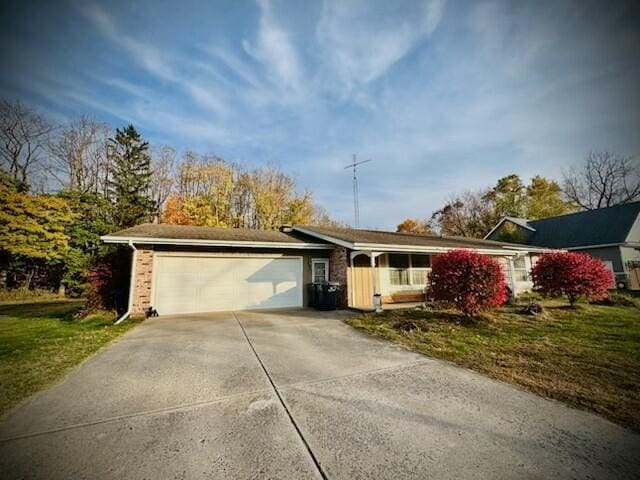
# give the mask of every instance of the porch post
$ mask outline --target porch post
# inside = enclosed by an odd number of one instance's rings
[[[509,282],[512,292],[512,296],[516,297],[516,284],[515,279],[514,266],[512,257],[507,257],[507,262],[508,278]]]
[[[350,295],[350,306],[355,306],[355,281],[353,264],[354,254],[353,250],[349,255],[349,269],[348,267],[349,275],[349,288],[350,292],[348,292]]]
[[[376,294],[380,295],[379,287],[377,279],[377,270],[375,264],[375,259],[382,254],[379,252],[369,252],[371,269],[372,281],[373,294],[372,303],[376,312],[381,311],[382,304],[376,305],[375,298]]]
[[[374,296],[377,292],[377,283],[376,279],[375,262],[376,256],[374,252],[370,252],[370,262],[372,278],[372,284]]]

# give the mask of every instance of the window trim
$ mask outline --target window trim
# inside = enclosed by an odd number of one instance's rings
[[[320,263],[325,265],[325,277],[324,281],[327,282],[329,281],[329,258],[311,258],[311,279],[312,283],[317,283],[315,282],[316,278],[315,276],[316,270],[316,264]]]

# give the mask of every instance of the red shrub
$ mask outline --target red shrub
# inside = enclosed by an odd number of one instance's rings
[[[554,252],[541,256],[531,272],[535,290],[547,296],[559,296],[566,295],[572,307],[579,297],[584,296],[594,300],[600,300],[607,297],[608,291],[614,281],[613,275],[600,260],[589,255],[571,252]]]
[[[431,273],[429,277],[429,295],[434,300],[452,303],[466,315],[474,315],[487,308],[501,305],[507,300],[507,290],[503,272],[499,263],[491,257],[466,250],[455,250],[436,256],[433,260]]]
[[[112,277],[112,271],[110,265],[102,262],[91,267],[85,274],[88,285],[86,290],[87,302],[84,309],[88,312],[105,309],[108,309],[112,307],[110,299],[111,295]]]

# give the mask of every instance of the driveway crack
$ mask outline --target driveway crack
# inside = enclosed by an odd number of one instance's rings
[[[195,402],[165,407],[122,415],[114,416],[92,421],[72,424],[46,430],[28,433],[11,437],[0,438],[0,444],[22,439],[34,437],[92,426],[139,417],[158,415],[196,408],[223,402],[228,400],[250,396],[267,392],[267,388],[253,391],[246,392]]]
[[[247,334],[244,327],[238,318],[235,312],[232,313],[237,322],[243,334],[254,354],[261,367],[268,379],[280,403],[288,417],[300,439],[321,476],[324,480],[328,480],[328,476],[324,471],[319,461],[315,455],[297,423],[291,413],[266,367]]]

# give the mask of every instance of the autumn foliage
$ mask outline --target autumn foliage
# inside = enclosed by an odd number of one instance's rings
[[[608,290],[614,282],[613,275],[600,260],[590,255],[572,252],[554,252],[541,256],[531,272],[535,290],[547,296],[567,296],[571,306],[575,305],[578,298],[584,296],[594,300],[600,300],[606,298],[608,294]]]
[[[434,257],[432,264],[432,269],[429,279],[428,293],[433,300],[451,303],[466,315],[474,315],[485,309],[503,304],[507,298],[507,289],[502,269],[499,263],[491,257],[466,250],[454,250]]]
[[[90,268],[85,274],[88,285],[86,291],[87,302],[84,309],[88,312],[111,308],[111,292],[113,276],[111,268],[107,263],[100,262]]]
[[[433,233],[427,223],[423,221],[410,218],[404,219],[404,221],[397,225],[396,232],[403,233],[425,234],[425,235]]]
[[[162,213],[162,223],[165,223],[179,225],[194,225],[193,219],[187,213],[183,202],[179,195],[175,194],[171,194],[168,198],[164,207],[164,211]]]

